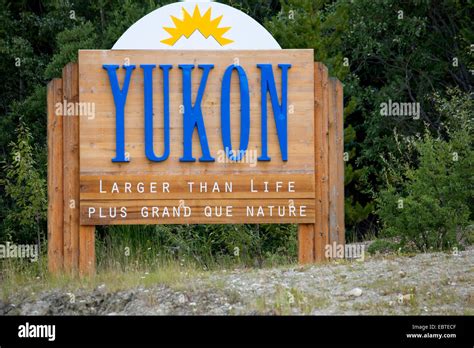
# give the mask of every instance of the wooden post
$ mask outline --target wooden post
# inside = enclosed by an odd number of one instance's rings
[[[328,170],[329,202],[329,244],[335,242],[339,244],[337,221],[337,198],[338,188],[337,186],[339,182],[337,170],[337,163],[340,156],[338,153],[337,144],[337,133],[336,124],[338,115],[337,110],[337,97],[336,93],[337,79],[330,77],[328,85],[328,100],[329,104],[328,117],[328,159],[329,163]]]
[[[324,255],[325,247],[328,243],[329,221],[328,222],[329,210],[328,168],[329,163],[328,160],[328,69],[321,63],[315,63],[315,150],[316,166],[315,170],[316,190],[316,214],[314,252],[315,261],[321,261],[325,259]]]
[[[336,199],[337,221],[338,239],[340,244],[345,244],[345,227],[344,190],[345,186],[344,175],[344,118],[343,95],[343,84],[338,80],[336,80],[336,147],[337,169],[337,185],[336,183],[337,190]]]
[[[298,260],[300,264],[306,264],[314,262],[314,224],[298,224]]]
[[[62,102],[62,79],[55,79],[49,82],[47,90],[47,107],[48,119],[47,132],[48,154],[48,217],[47,221],[48,225],[48,268],[50,272],[55,273],[62,271],[63,267],[63,167],[63,116],[57,115],[55,105]]]
[[[344,150],[343,143],[343,90],[342,83],[335,78],[330,78],[329,89],[329,99],[330,103],[329,120],[329,186],[330,190],[329,205],[329,225],[330,229],[329,242],[331,244],[335,242],[339,245],[345,245],[344,201],[344,165],[343,154]]]
[[[67,273],[77,274],[79,263],[79,115],[69,115],[63,117],[63,147],[64,169],[64,268]],[[69,63],[63,69],[63,94],[66,102],[76,104],[79,100],[78,77],[78,67],[77,63]]]
[[[69,63],[63,69],[63,79],[53,79],[48,85],[48,267],[51,273],[65,272],[76,275],[95,275],[95,226],[80,226],[79,213],[80,192],[79,185],[79,115],[56,115],[55,110],[56,103],[63,103],[63,99],[68,103],[73,103],[74,107],[79,101],[78,68],[77,63]]]
[[[95,226],[80,226],[80,231],[79,235],[80,239],[79,248],[80,246],[79,255],[79,272],[81,276],[91,276],[95,274],[96,259],[95,254]]]
[[[325,246],[334,242],[341,244],[345,244],[344,213],[344,174],[343,151],[343,91],[341,82],[334,78],[329,78],[327,68],[321,63],[315,63],[314,74],[315,116],[314,131],[315,153],[315,209],[316,213],[315,224],[298,224],[298,258],[300,264],[315,262],[320,262],[326,259],[325,254]]]

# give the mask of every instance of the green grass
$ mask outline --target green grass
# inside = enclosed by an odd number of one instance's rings
[[[187,279],[206,275],[203,271],[199,270],[191,265],[183,265],[173,261],[168,261],[157,262],[152,270],[139,265],[135,267],[131,265],[125,269],[120,266],[115,269],[111,267],[99,269],[96,275],[92,277],[79,277],[65,274],[54,276],[47,271],[46,259],[42,258],[37,264],[26,265],[26,261],[14,260],[3,260],[0,264],[1,283],[0,288],[0,298],[5,301],[12,295],[24,294],[29,296],[47,290],[53,289],[65,292],[71,292],[80,289],[94,289],[104,284],[109,292],[141,286],[148,287],[159,285],[164,285],[176,288],[185,286]]]
[[[276,230],[268,231],[266,225],[206,225],[194,226],[178,225],[140,226],[128,225],[99,228],[96,235],[97,274],[93,277],[81,278],[68,275],[52,276],[47,269],[46,245],[42,246],[42,254],[37,262],[17,259],[8,259],[0,260],[0,298],[6,299],[13,294],[21,292],[29,295],[51,289],[61,290],[65,292],[80,289],[93,289],[105,283],[108,290],[117,290],[139,286],[147,287],[160,284],[177,288],[185,286],[189,278],[200,277],[205,278],[212,271],[240,268],[261,267],[275,267],[296,263],[296,233],[294,225],[282,225]],[[268,237],[275,232],[276,236]]]
[[[134,262],[152,268],[156,262],[160,262],[164,259],[176,261],[185,264],[192,264],[204,270],[210,270],[237,267],[272,267],[282,264],[296,262],[297,239],[296,225],[283,225],[275,227],[275,225],[168,225],[146,226],[111,226],[106,229],[103,237],[99,239],[97,247],[97,255],[98,265],[105,268],[111,267],[115,268],[118,263],[126,269]]]
[[[310,294],[306,294],[297,289],[292,287],[290,289],[278,286],[275,291],[271,296],[260,296],[256,298],[254,306],[257,312],[261,314],[289,315],[294,314],[292,310],[296,310],[298,314],[310,314],[315,310],[325,308],[329,305],[329,299],[323,296],[317,296]]]

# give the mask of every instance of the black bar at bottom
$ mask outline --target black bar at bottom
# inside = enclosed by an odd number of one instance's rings
[[[61,317],[25,316],[0,317],[0,348],[7,348],[13,345],[29,345],[38,346],[64,344],[85,344],[110,345],[125,344],[135,346],[150,344],[191,344],[195,346],[201,344],[286,344],[291,345],[308,343],[312,345],[325,344],[363,345],[372,344],[407,344],[432,346],[436,345],[461,346],[472,347],[474,323],[473,316],[345,316],[305,317],[264,317],[260,316],[230,317],[212,316],[208,317],[106,316],[74,316]],[[23,334],[29,329],[31,335],[43,333],[47,336],[45,327],[36,327],[31,325],[55,325],[54,340],[50,340],[52,336],[39,338],[27,337],[19,337],[20,328]]]

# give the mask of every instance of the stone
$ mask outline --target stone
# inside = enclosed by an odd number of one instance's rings
[[[363,292],[362,289],[355,287],[357,288],[354,288],[346,293],[347,296],[354,297],[359,297],[361,296]]]

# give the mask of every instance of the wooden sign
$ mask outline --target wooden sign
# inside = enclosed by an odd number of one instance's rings
[[[235,51],[98,51],[80,50],[79,55],[79,100],[81,105],[94,105],[95,115],[80,118],[80,221],[86,225],[115,224],[222,223],[262,223],[315,222],[314,108],[313,50]]]
[[[313,50],[283,50],[267,30],[243,12],[218,2],[187,1],[168,4],[147,14],[127,29],[110,50],[79,50],[77,63],[69,63],[63,68],[62,76],[48,84],[48,266],[51,273],[66,272],[91,276],[95,271],[95,225],[122,224],[202,224],[255,223],[298,223],[298,257],[300,264],[325,260],[325,246],[344,243],[343,84],[329,76],[325,65],[313,62]]]

